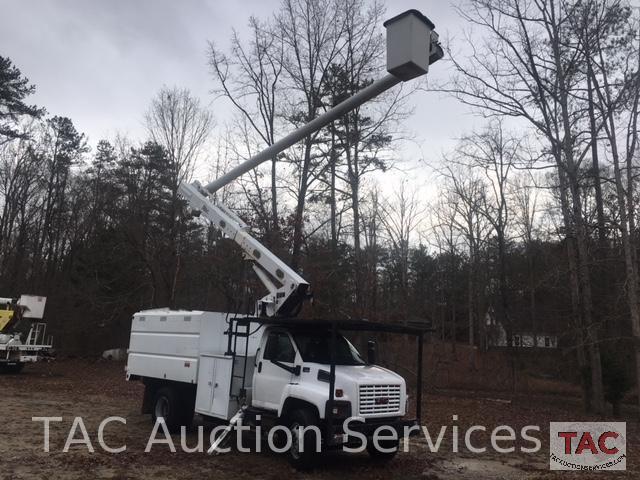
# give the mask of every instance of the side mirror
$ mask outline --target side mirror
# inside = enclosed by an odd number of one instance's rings
[[[373,340],[369,340],[367,343],[367,360],[368,364],[375,364],[377,359],[377,343]]]
[[[301,367],[300,365],[292,366],[287,365],[277,360],[270,360],[273,364],[287,371],[296,376],[299,376],[301,373]]]

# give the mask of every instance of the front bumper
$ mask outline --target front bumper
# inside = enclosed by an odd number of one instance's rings
[[[39,361],[42,355],[48,354],[51,350],[51,345],[35,345],[13,344],[0,344],[0,363],[12,365],[19,363],[30,363]]]
[[[395,431],[399,439],[409,436],[413,436],[419,433],[419,422],[415,419],[388,418],[386,419],[371,419],[363,421],[358,421],[354,418],[345,425],[345,420],[336,420],[331,432],[327,432],[327,445],[333,447],[353,443],[355,433],[361,434],[368,438],[372,438],[378,428],[385,427],[385,434],[390,433],[388,429],[390,428]]]
[[[373,435],[378,428],[382,427],[394,429],[399,437],[403,437],[406,429],[410,437],[418,434],[415,428],[411,431],[411,427],[415,427],[419,425],[417,419],[376,419],[375,421],[365,420],[364,422],[355,420],[350,421],[347,428],[351,431],[361,433],[368,437]],[[344,433],[344,423],[336,425],[336,433]]]

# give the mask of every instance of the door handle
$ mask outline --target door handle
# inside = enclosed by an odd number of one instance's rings
[[[262,361],[260,361],[258,365],[258,373],[260,373],[262,369]]]

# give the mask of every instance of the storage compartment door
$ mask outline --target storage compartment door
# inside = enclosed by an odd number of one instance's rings
[[[230,399],[233,359],[230,357],[216,357],[214,360],[214,374],[213,395],[211,409],[211,414],[227,420]]]
[[[196,411],[202,414],[214,416],[219,418],[228,419],[232,369],[232,358],[221,356],[201,356],[199,364],[198,383],[196,401]]]
[[[198,364],[198,375],[196,399],[196,411],[205,414],[209,414],[211,408],[213,395],[214,371],[214,357],[200,356]]]

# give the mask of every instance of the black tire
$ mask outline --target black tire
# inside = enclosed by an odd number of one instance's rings
[[[298,431],[300,427],[318,426],[319,421],[316,414],[310,409],[299,409],[293,411],[289,416],[289,428],[291,432],[292,445],[288,453],[288,458],[291,465],[299,470],[307,470],[311,469],[316,465],[321,452],[317,450],[316,436],[313,431],[309,430],[304,434],[303,445],[303,452],[300,448]]]
[[[392,460],[396,455],[399,449],[399,440],[389,440],[377,441],[381,448],[385,449],[389,449],[394,448],[394,451],[390,452],[382,451],[378,450],[375,445],[372,438],[368,438],[367,445],[367,451],[371,458],[382,462],[386,462]]]
[[[13,374],[17,374],[21,373],[25,365],[24,363],[16,363],[12,364],[0,364],[0,373]]]
[[[190,427],[193,417],[193,408],[190,408],[184,398],[177,389],[169,387],[163,387],[158,389],[154,397],[151,414],[152,414],[152,422],[154,426],[158,418],[163,417],[169,433],[178,433],[181,426]]]
[[[180,425],[184,426],[188,429],[192,426],[194,418],[195,412],[195,389],[191,390],[185,390],[181,395],[181,401],[182,403],[180,413],[181,411],[181,420]]]

